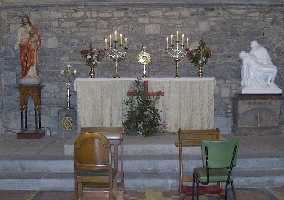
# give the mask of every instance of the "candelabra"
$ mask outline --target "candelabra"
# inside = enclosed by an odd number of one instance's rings
[[[186,38],[186,49],[184,44],[185,36],[184,34],[179,33],[179,31],[176,31],[176,35],[175,39],[173,34],[170,35],[170,42],[169,41],[169,37],[166,38],[166,50],[170,57],[174,59],[176,69],[176,73],[175,77],[178,78],[179,76],[179,64],[185,56],[188,48],[189,46],[189,40],[190,39]],[[180,38],[180,34],[181,36],[181,41]],[[170,45],[168,44],[170,43]]]
[[[90,67],[89,77],[91,78],[95,78],[95,69],[100,61],[104,58],[105,54],[105,49],[93,49],[91,43],[89,49],[81,50],[81,55],[85,60],[86,65]]]
[[[65,79],[66,91],[67,92],[66,97],[67,97],[66,104],[66,108],[69,109],[71,108],[71,95],[70,91],[71,87],[71,83],[75,76],[77,72],[75,68],[74,70],[72,66],[68,64],[62,71],[61,69],[61,74],[63,75]]]
[[[128,46],[128,38],[124,37],[121,33],[119,34],[117,30],[115,30],[113,36],[111,33],[108,38],[105,38],[105,49],[107,53],[107,55],[115,64],[115,72],[113,76],[113,78],[120,78],[118,71],[118,63],[126,58]]]
[[[143,65],[143,73],[142,77],[144,78],[148,76],[147,75],[146,66],[150,64],[151,62],[151,56],[150,54],[146,52],[146,47],[142,46],[142,49],[140,53],[138,54],[137,59],[139,63]]]

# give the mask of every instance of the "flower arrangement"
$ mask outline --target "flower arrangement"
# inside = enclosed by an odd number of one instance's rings
[[[146,136],[150,136],[158,132],[159,132],[160,122],[161,121],[159,109],[156,108],[156,105],[159,99],[159,96],[149,96],[146,91],[145,86],[142,80],[138,78],[134,83],[135,95],[128,96],[128,98],[123,102],[126,106],[126,112],[124,116],[126,118],[123,122],[123,125],[126,130],[127,134],[136,134]]]
[[[190,50],[190,48],[187,52],[187,56],[191,63],[193,63],[197,68],[198,66],[198,73],[199,77],[203,77],[203,69],[205,64],[207,64],[209,58],[211,57],[212,53],[211,49],[208,47],[207,47],[206,43],[202,40],[200,40],[199,43],[198,47],[194,49]]]
[[[93,49],[91,44],[89,49],[85,49],[80,51],[82,58],[84,58],[86,65],[90,67],[89,77],[91,78],[95,78],[95,69],[98,63],[105,57],[106,53],[104,49]]]

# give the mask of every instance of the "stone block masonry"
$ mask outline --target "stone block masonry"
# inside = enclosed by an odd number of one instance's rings
[[[190,42],[197,41],[202,38],[207,42],[208,46],[212,48],[213,54],[205,68],[205,76],[210,77],[214,76],[218,82],[215,95],[216,120],[216,126],[226,133],[231,132],[230,124],[232,120],[232,97],[240,91],[240,70],[241,62],[238,57],[240,50],[249,50],[249,42],[256,39],[268,49],[274,63],[278,68],[278,74],[275,82],[284,90],[284,57],[284,5],[282,1],[275,1],[255,0],[248,3],[244,1],[206,1],[202,3],[193,0],[183,1],[157,1],[153,4],[148,1],[111,1],[107,2],[99,1],[94,2],[88,1],[46,0],[40,1],[2,0],[0,4],[0,93],[0,127],[1,133],[13,134],[20,129],[18,102],[17,79],[20,73],[19,54],[14,48],[16,40],[16,30],[20,24],[22,15],[27,14],[31,17],[32,22],[39,27],[43,40],[43,45],[39,53],[40,67],[40,73],[44,86],[42,103],[43,109],[43,126],[51,128],[52,134],[58,133],[57,111],[65,105],[64,86],[60,71],[67,64],[73,65],[79,72],[79,77],[87,77],[89,69],[84,63],[80,56],[80,50],[89,46],[91,41],[95,47],[104,47],[104,37],[117,29],[129,38],[129,53],[126,61],[120,64],[119,69],[121,77],[135,77],[143,72],[136,60],[136,56],[140,49],[142,44],[146,46],[153,58],[150,73],[152,77],[174,77],[175,73],[174,65],[164,50],[166,44],[165,37],[174,32],[178,28],[190,36]],[[105,60],[97,67],[97,77],[111,77],[113,72],[113,62]],[[182,77],[197,77],[197,69],[186,60],[181,64],[180,71]],[[284,122],[284,116],[281,116],[281,122]],[[75,95],[71,94],[74,102]],[[229,123],[219,123],[225,121]]]

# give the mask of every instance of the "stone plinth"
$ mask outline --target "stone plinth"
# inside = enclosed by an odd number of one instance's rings
[[[248,135],[255,134],[259,135],[270,134],[280,134],[279,124],[280,120],[280,110],[282,98],[282,94],[239,94],[234,97],[233,102],[233,131],[235,134]]]

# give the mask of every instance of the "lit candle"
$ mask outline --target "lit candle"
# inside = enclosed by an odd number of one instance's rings
[[[108,46],[108,41],[106,37],[105,39],[105,47],[107,50]]]
[[[120,43],[121,47],[123,43],[123,36],[124,35],[120,34]]]
[[[186,43],[187,48],[189,48],[189,38],[187,36]]]
[[[186,35],[182,34],[182,45],[184,45],[184,36]]]
[[[110,49],[112,46],[112,35],[110,33],[109,38]]]
[[[176,40],[179,41],[179,33],[180,32],[176,31]]]
[[[171,45],[173,45],[173,35],[171,35],[170,37],[171,41],[170,39]]]
[[[117,30],[115,30],[114,33],[114,40],[117,41]]]
[[[168,41],[169,43],[169,38],[167,36],[166,41],[166,47],[168,50],[169,46],[167,45],[169,45]]]
[[[128,38],[125,38],[125,47],[127,47],[128,43]]]

